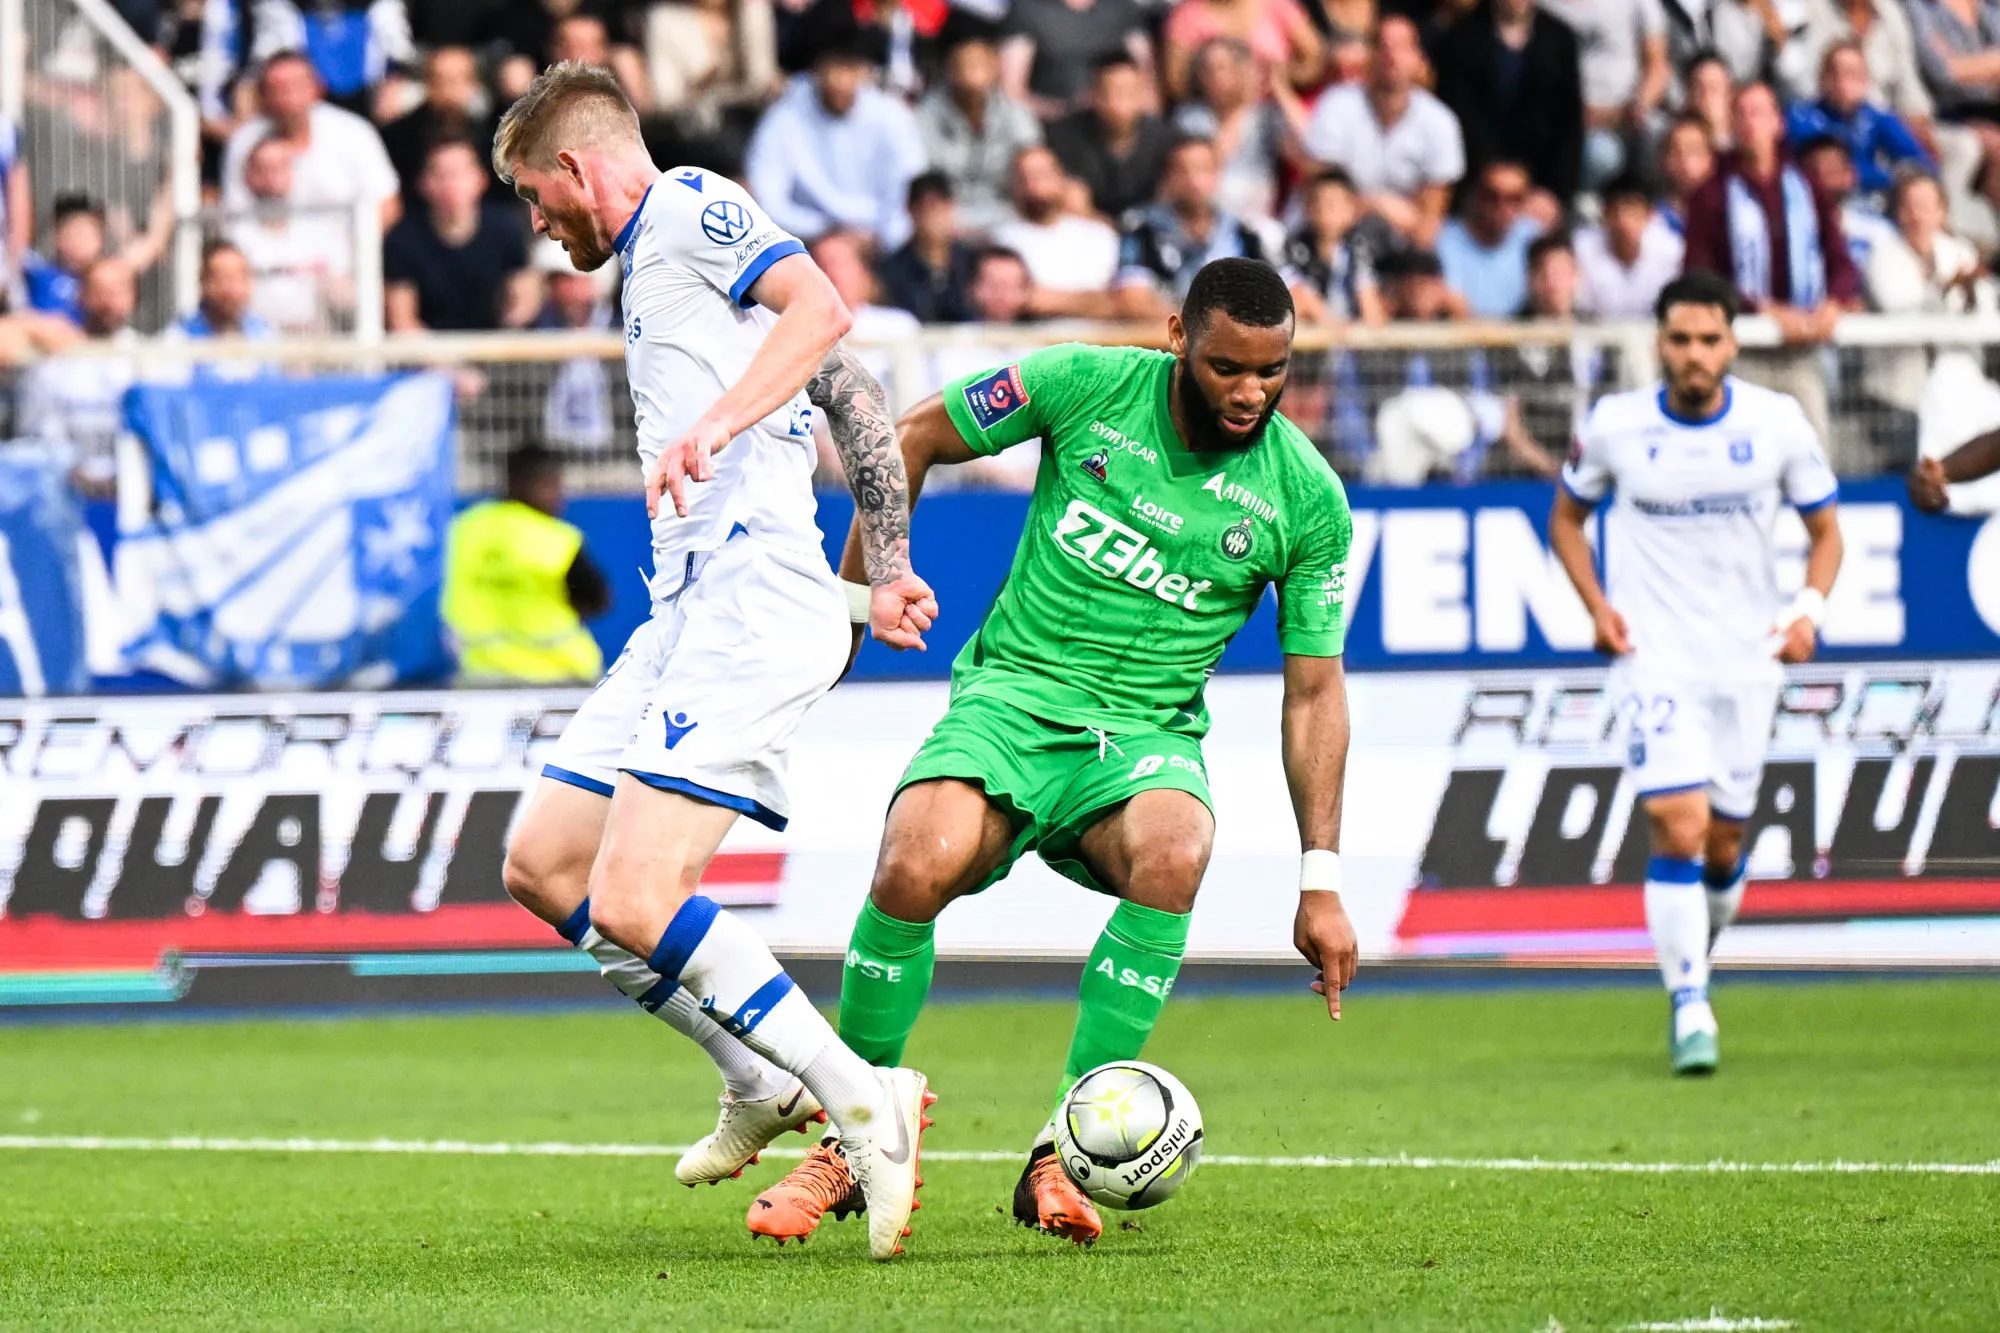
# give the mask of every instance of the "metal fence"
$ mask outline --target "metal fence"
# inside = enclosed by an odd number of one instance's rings
[[[29,166],[35,245],[45,255],[52,244],[53,211],[58,198],[79,193],[104,209],[107,252],[129,257],[140,273],[140,297],[135,325],[156,330],[193,305],[201,234],[189,225],[199,209],[199,114],[192,97],[153,50],[144,44],[106,0],[0,0],[0,108],[20,133],[20,160]]]
[[[1406,484],[1546,473],[1561,459],[1579,422],[1598,396],[1654,379],[1653,330],[1647,325],[1465,323],[1301,331],[1283,408],[1349,479]],[[187,362],[262,363],[281,374],[367,373],[396,368],[435,368],[454,375],[458,388],[461,487],[472,492],[493,489],[506,451],[529,439],[543,441],[567,457],[572,490],[606,492],[636,489],[640,479],[620,333],[602,332],[391,336],[377,342],[328,337],[259,344],[224,341],[150,345],[137,359],[139,376],[186,375]],[[2000,424],[2000,362],[1989,349],[2000,343],[2000,317],[1915,318],[1858,316],[1843,322],[1835,346],[1781,352],[1769,320],[1741,320],[1744,373],[1777,380],[1807,396],[1817,386],[1831,457],[1845,476],[1871,475],[1905,468],[1921,446],[1933,452]],[[897,342],[855,344],[902,411],[953,378],[1016,359],[1039,347],[1066,340],[1159,346],[1156,325],[943,326]],[[1030,485],[1030,467],[988,471],[985,484]],[[841,483],[828,450],[822,448],[824,484]],[[72,355],[106,356],[110,350],[86,344]]]

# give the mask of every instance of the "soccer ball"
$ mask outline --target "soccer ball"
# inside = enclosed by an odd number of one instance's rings
[[[1203,1131],[1200,1111],[1186,1087],[1167,1071],[1151,1064],[1130,1061],[1105,1064],[1085,1073],[1064,1097],[1056,1116],[1054,1145],[1068,1177],[1095,1203],[1112,1209],[1135,1210],[1159,1205],[1182,1188],[1199,1161]]]

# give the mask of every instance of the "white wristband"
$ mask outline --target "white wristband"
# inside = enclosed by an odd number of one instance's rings
[[[1340,892],[1342,885],[1341,858],[1338,852],[1322,849],[1304,851],[1301,862],[1300,891],[1321,891]]]
[[[845,594],[851,623],[864,625],[870,621],[872,594],[872,588],[869,584],[840,579],[841,587]]]
[[[1786,613],[1779,629],[1786,629],[1800,617],[1809,620],[1816,629],[1823,623],[1826,611],[1826,596],[1817,589],[1805,587],[1796,595]]]

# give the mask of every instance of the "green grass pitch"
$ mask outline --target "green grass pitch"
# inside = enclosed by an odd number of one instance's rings
[[[673,1183],[669,1158],[110,1151],[0,1147],[0,1325],[8,1328],[649,1329],[1416,1329],[1577,1330],[1752,1319],[1803,1329],[2000,1328],[2000,1174],[1622,1174],[1451,1168],[1207,1165],[1168,1206],[1110,1221],[1096,1249],[1081,1251],[1013,1227],[1002,1211],[1018,1169],[1013,1163],[933,1162],[907,1261],[870,1265],[859,1225],[829,1223],[805,1250],[754,1244],[741,1228],[745,1206],[787,1164],[768,1160],[741,1181],[690,1192]],[[2000,980],[1718,985],[1724,1068],[1714,1080],[1677,1083],[1664,1072],[1665,999],[1643,988],[1369,993],[1364,979],[1336,1027],[1312,995],[1175,999],[1147,1055],[1179,1073],[1201,1100],[1213,1154],[1417,1155],[1611,1162],[1990,1162],[2000,1158]],[[224,1023],[0,1027],[0,1136],[267,1136],[668,1144],[689,1142],[712,1124],[713,1079],[697,1054],[642,1015],[601,1011]],[[1042,1119],[1072,1018],[1066,1002],[939,1002],[923,1018],[910,1053],[942,1093],[930,1150],[1023,1148]]]

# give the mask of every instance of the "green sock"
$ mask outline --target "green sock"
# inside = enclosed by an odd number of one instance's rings
[[[869,900],[857,918],[843,970],[838,1029],[843,1042],[871,1065],[885,1067],[899,1066],[905,1045],[927,996],[934,969],[934,922],[908,923],[883,913]]]
[[[1061,1083],[1057,1091],[1057,1103],[1083,1074],[1106,1062],[1134,1059],[1140,1054],[1171,992],[1186,945],[1191,914],[1175,914],[1121,901],[1089,957],[1080,982],[1078,1016]]]

